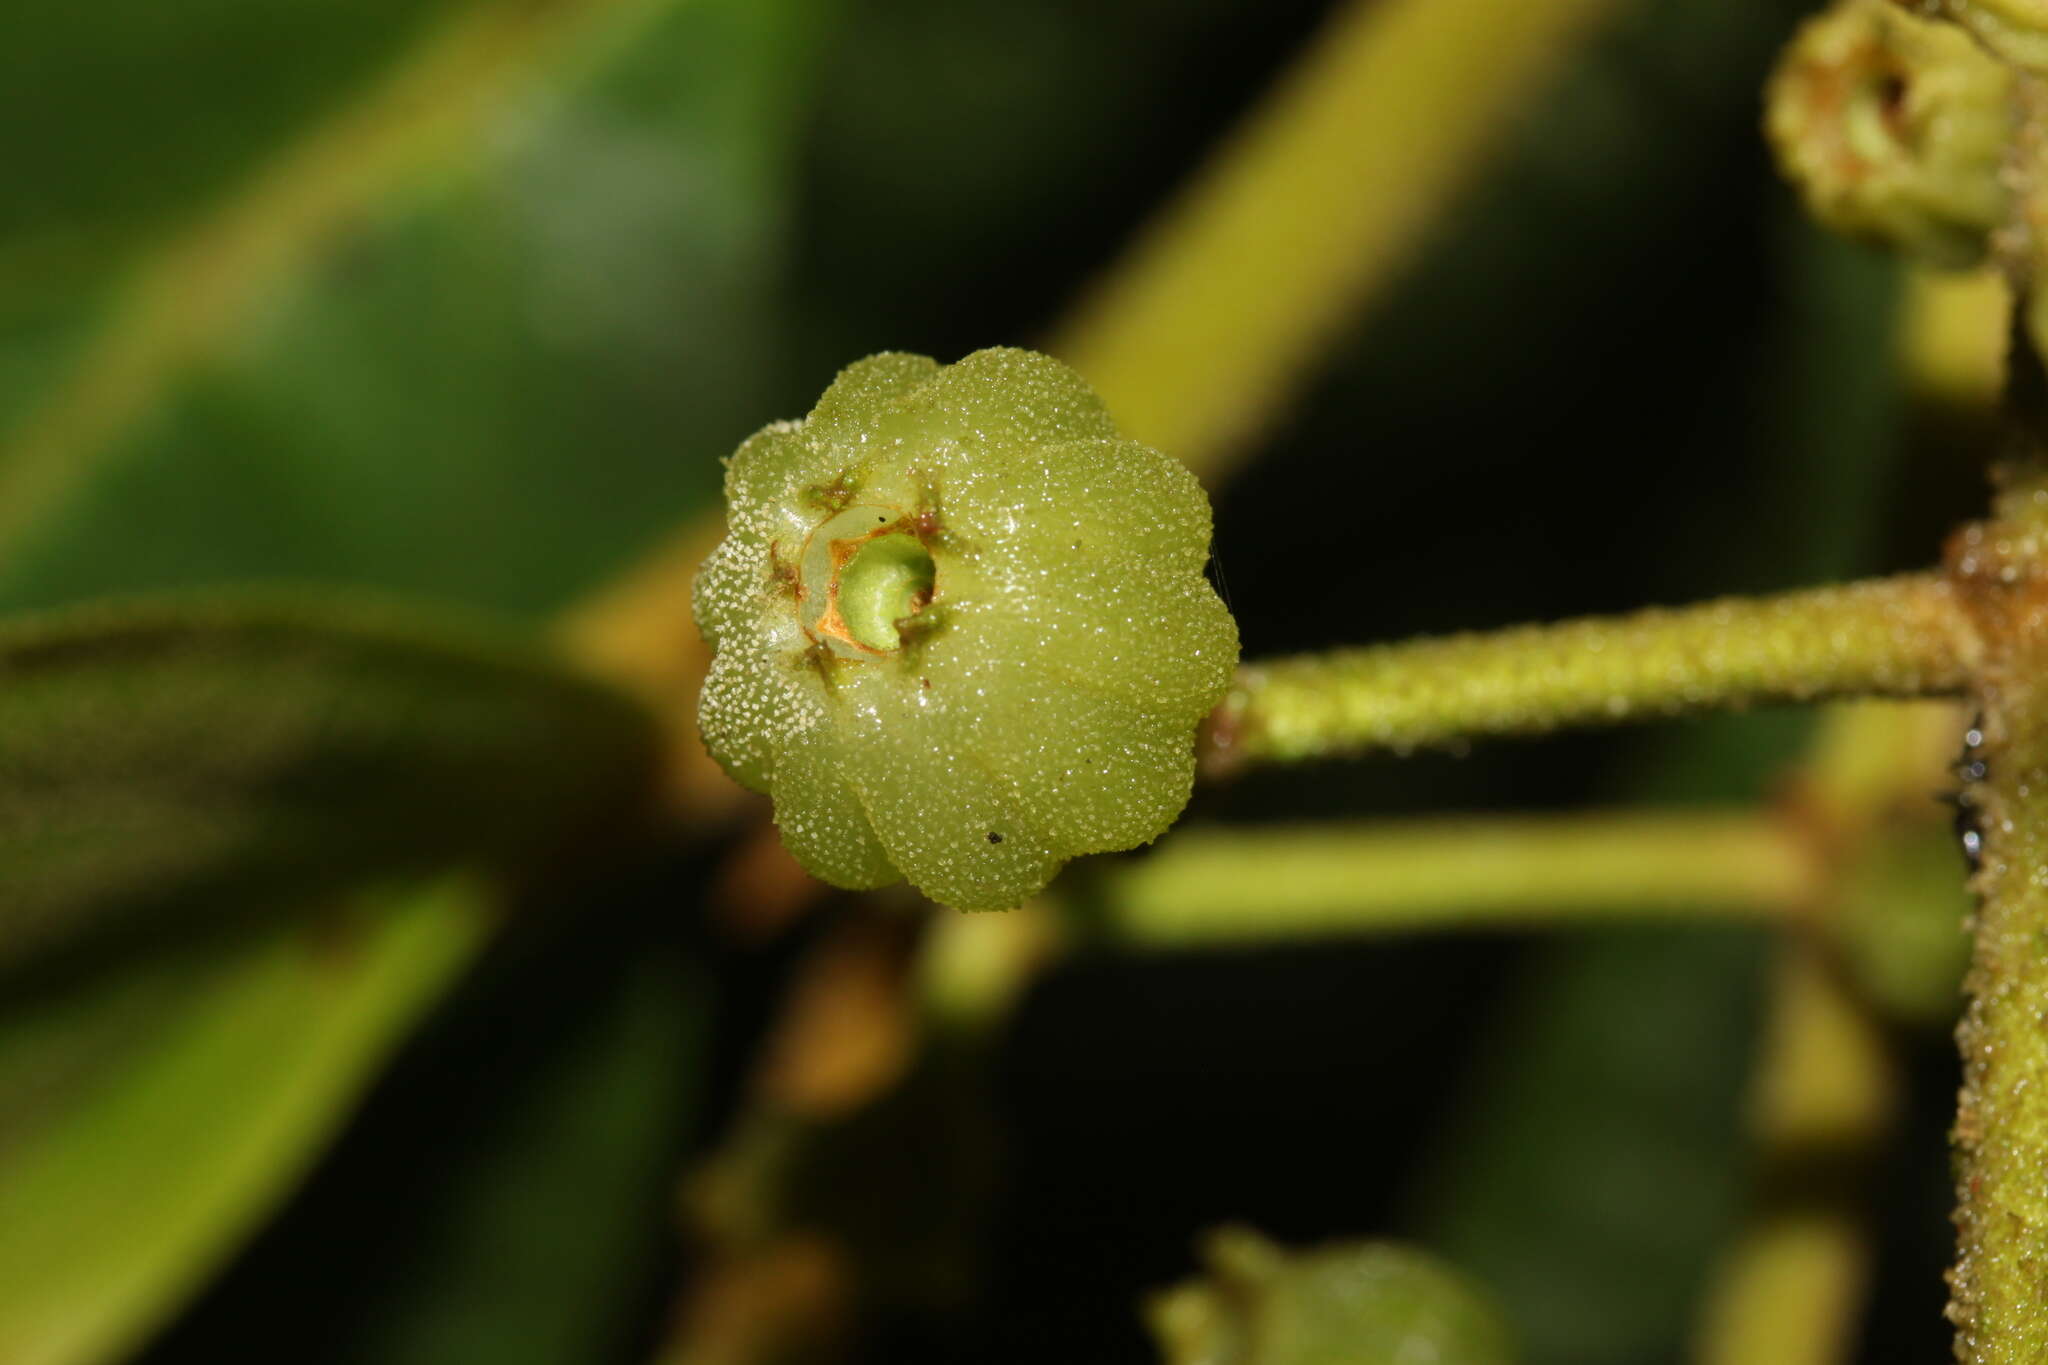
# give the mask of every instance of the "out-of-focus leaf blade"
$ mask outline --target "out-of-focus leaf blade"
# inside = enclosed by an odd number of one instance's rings
[[[9,174],[0,186],[0,303],[54,267],[72,278],[107,265],[249,171],[252,164],[345,96],[426,24],[460,7],[451,0],[209,0],[172,7],[136,0],[77,6],[58,0],[23,0],[0,15],[0,125],[25,134],[10,140]]]
[[[149,187],[156,176],[117,153],[84,177],[27,178],[21,238],[0,239],[0,263],[11,252],[27,256],[28,295],[9,304],[0,288],[0,348],[11,339],[29,351],[59,341],[62,362],[25,367],[42,382],[18,389],[5,383],[22,369],[17,357],[0,358],[0,542],[10,555],[21,538],[61,511],[130,427],[147,418],[185,368],[222,347],[285,284],[421,166],[473,144],[546,73],[584,56],[592,32],[611,38],[622,16],[666,0],[479,0],[447,7],[412,40],[418,5],[380,15],[392,0],[373,0],[370,14],[328,15],[328,0],[266,14],[261,3],[172,7],[158,12],[171,23],[129,23],[155,35],[149,75],[123,84],[119,60],[77,59],[76,25],[46,19],[35,5],[8,45],[36,74],[22,83],[33,106],[79,80],[83,98],[117,108],[139,95],[144,103],[116,125],[120,133],[148,120],[167,130],[167,194]],[[36,220],[54,215],[61,243],[89,243],[103,231],[118,238],[122,211],[165,198],[163,232],[129,250],[109,251],[111,269],[36,269]],[[175,63],[196,47],[212,62],[262,64],[262,75],[200,77],[207,101]],[[55,141],[70,133],[59,107],[49,133]],[[338,23],[352,32],[323,45],[322,30]],[[186,159],[208,164],[196,175],[182,173]],[[88,143],[99,119],[78,119]],[[161,112],[147,102],[159,90],[168,97]],[[295,91],[293,74],[307,78],[308,92]]]
[[[805,60],[829,0],[637,0],[631,39],[493,106],[459,172],[365,206],[274,282],[212,349],[160,374],[132,420],[106,435],[104,466],[0,568],[0,605],[44,605],[83,596],[264,574],[381,585],[530,613],[556,607],[717,496],[721,456],[782,407],[774,346],[789,329],[776,296]],[[67,461],[97,458],[97,439],[67,453]]]
[[[385,1076],[348,1131],[289,1204],[208,1293],[140,1359],[152,1365],[201,1365],[268,1357],[282,1331],[291,1333],[297,1365],[476,1361],[593,1362],[633,1358],[673,1290],[676,1162],[695,1130],[717,998],[711,974],[694,967],[692,936],[669,891],[630,883],[602,893],[570,891],[557,906],[525,901],[517,928],[504,936]]]
[[[203,904],[215,913],[250,909],[306,886],[354,884],[377,872],[470,858],[526,862],[566,850],[644,794],[653,763],[653,730],[635,705],[550,663],[546,656],[467,623],[388,608],[281,596],[84,606],[0,627],[0,969],[121,931],[177,932],[190,926],[172,913]]]
[[[0,570],[0,607],[41,606],[125,591],[280,576],[393,586],[499,608],[536,612],[561,604],[660,532],[714,503],[721,455],[767,418],[797,409],[827,374],[777,387],[775,346],[790,327],[777,289],[805,85],[829,0],[492,0],[426,9],[407,27],[293,129],[291,146],[254,148],[159,215],[75,203],[63,233],[108,245],[73,272],[21,271],[0,294],[0,421],[25,418],[59,390],[120,400],[65,436],[60,464],[89,471]],[[128,1054],[171,1000],[218,986],[200,946],[120,961],[126,984],[76,996],[64,1027],[20,1027],[0,1066],[44,1094]],[[232,839],[234,859],[208,863],[254,915],[292,903],[261,892],[334,870],[362,872],[361,848],[405,834],[405,815],[434,805],[425,792],[386,792],[393,810],[351,812],[380,826],[371,838],[329,828],[321,807],[301,826],[275,790]],[[607,803],[579,800],[568,787],[609,741],[535,718],[525,742],[562,747],[537,783],[475,773],[417,829],[438,841],[467,801],[548,802],[601,824]],[[603,1292],[584,1289],[664,1208],[646,1201],[629,1227],[600,1199],[558,1247],[584,1276],[523,1320],[593,1311]],[[420,1275],[447,1278],[450,1313],[460,1315],[462,1263],[490,1215],[452,1194],[443,1232],[421,1233]],[[570,1068],[608,1079],[617,1110],[617,1154],[665,1122],[657,1086],[624,1083],[606,1046]],[[400,120],[426,120],[369,159],[323,153],[333,128],[374,130],[382,92],[409,87],[418,98]],[[379,1342],[447,1340],[401,1284],[363,1330]],[[474,82],[425,88],[492,33],[537,39]],[[416,131],[465,121],[460,157],[441,157],[439,178],[417,175]],[[489,715],[405,713],[411,743],[475,735]],[[255,127],[230,80],[215,78],[201,116]],[[208,8],[168,7],[150,17],[160,29],[220,30]],[[160,1300],[165,1307],[207,1278],[213,1261],[180,1270]],[[235,0],[245,14],[274,9],[280,42],[290,39],[292,6]],[[291,1183],[282,1177],[251,1200],[239,1234]],[[115,107],[123,92],[86,78],[81,98]],[[306,801],[349,776],[306,773]],[[81,1242],[121,1235],[103,1224],[70,1231]],[[17,235],[23,261],[54,237]],[[116,256],[141,265],[132,275],[97,269]],[[341,691],[333,707],[359,715],[354,691]],[[261,1295],[230,1311],[262,1316]],[[508,821],[497,851],[521,844]]]
[[[709,983],[676,953],[639,946],[603,954],[606,961],[561,999],[529,988],[517,1000],[538,1016],[523,1027],[472,1041],[486,1083],[465,1085],[461,1114],[416,1106],[411,1122],[441,1120],[443,1132],[421,1135],[415,1209],[396,1226],[363,1228],[362,1259],[347,1275],[351,1301],[305,1358],[337,1365],[435,1365],[456,1360],[533,1365],[614,1358],[626,1336],[643,1327],[650,1292],[662,1292],[673,1235],[674,1167],[700,1078],[708,1026]],[[247,1349],[260,1350],[267,1325],[241,1339]]]
[[[1432,1243],[1491,1284],[1536,1365],[1605,1365],[1663,1358],[1684,1335],[1717,1238],[1728,1226],[1740,1198],[1739,1099],[1758,1001],[1752,988],[1759,943],[1735,931],[1660,931],[1559,946],[1499,1022],[1494,1054],[1480,1072],[1473,1111],[1438,1164],[1442,1182],[1426,1225]]]
[[[120,1357],[206,1275],[297,1175],[336,1127],[386,1054],[483,941],[492,914],[491,897],[474,883],[456,879],[423,891],[333,906],[314,932],[295,922],[238,941],[220,954],[188,960],[169,978],[162,960],[135,967],[156,977],[146,984],[119,974],[80,984],[73,998],[16,1000],[0,1017],[0,1357],[13,1365],[87,1365]],[[84,1042],[83,1054],[65,1069],[51,1066],[52,1047],[68,1037]],[[134,1025],[111,1037],[102,1007]],[[147,995],[146,1027],[135,1004]]]
[[[348,104],[421,35],[465,7],[456,0],[204,0],[173,6],[130,0],[79,6],[60,0],[24,0],[0,10],[0,127],[10,128],[8,174],[0,185],[0,433],[18,434],[18,423],[61,390],[92,337],[105,337],[120,315],[137,313],[146,293],[130,287],[138,258],[193,235],[209,209],[339,106]]]

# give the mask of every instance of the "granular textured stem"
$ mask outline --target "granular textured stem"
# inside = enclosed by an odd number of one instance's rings
[[[1400,752],[1475,736],[1538,733],[1570,725],[1612,723],[1754,704],[1862,695],[1906,697],[1959,693],[1966,683],[1975,640],[1950,584],[1935,575],[1914,575],[1753,599],[1727,599],[1690,607],[1349,650],[1245,666],[1204,734],[1204,761],[1213,774],[1245,764],[1296,761],[1385,748]]]
[[[1954,1135],[1958,1161],[1958,1259],[1949,1277],[1957,1359],[1972,1365],[2011,1365],[2048,1360],[2048,554],[2048,486],[2038,483],[2007,489],[1997,521],[1969,528],[1951,547],[1951,565],[1960,598],[1976,618],[1985,646],[1979,688],[1982,777],[1965,794],[1983,832],[1982,858],[1971,888],[1979,896],[1972,964],[1965,983],[1968,1005],[1958,1032],[1964,1074]]]

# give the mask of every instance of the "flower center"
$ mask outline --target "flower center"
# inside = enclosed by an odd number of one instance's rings
[[[799,619],[807,634],[843,658],[867,659],[901,649],[899,622],[923,609],[932,598],[936,572],[930,553],[915,537],[901,530],[906,515],[896,509],[877,505],[848,507],[815,529],[805,544],[800,571],[802,594]]]

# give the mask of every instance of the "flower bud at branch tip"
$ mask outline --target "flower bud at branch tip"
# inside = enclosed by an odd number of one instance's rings
[[[804,421],[774,424],[747,441],[727,464],[728,536],[699,574],[694,610],[714,655],[698,711],[706,747],[738,782],[771,795],[784,842],[813,876],[852,889],[907,880],[933,899],[964,909],[1011,908],[1042,887],[1069,857],[1149,843],[1180,815],[1194,780],[1194,727],[1223,694],[1238,658],[1236,626],[1204,576],[1212,522],[1206,497],[1184,466],[1119,434],[1099,399],[1071,369],[1043,355],[997,348],[946,366],[902,353],[874,356],[844,370]]]
[[[2008,197],[2000,172],[2012,126],[2013,74],[1957,26],[1920,18],[1887,0],[1843,0],[1804,25],[1781,58],[1767,90],[1766,131],[1782,172],[1796,185],[1814,218],[1838,232],[1899,250],[1943,268],[1969,268],[1984,260],[1991,232],[2005,217]]]

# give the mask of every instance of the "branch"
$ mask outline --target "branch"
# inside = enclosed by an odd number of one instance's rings
[[[1480,926],[1558,927],[1613,918],[1700,914],[1759,919],[1788,918],[1814,903],[1829,886],[1830,871],[1819,849],[1790,822],[1760,814],[1625,812],[1560,816],[1446,819],[1242,831],[1206,830],[1176,834],[1147,859],[1120,865],[1107,875],[1103,889],[1105,922],[1116,941],[1150,947]]]
[[[1914,575],[1754,599],[1727,599],[1690,607],[1303,656],[1242,668],[1232,693],[1212,715],[1201,744],[1204,767],[1215,776],[1247,764],[1299,761],[1385,748],[1400,752],[1474,736],[1539,733],[1571,725],[1613,723],[1770,702],[1810,701],[1855,695],[1905,697],[1951,694],[1964,689],[1976,645],[1950,584],[1933,575]]]

